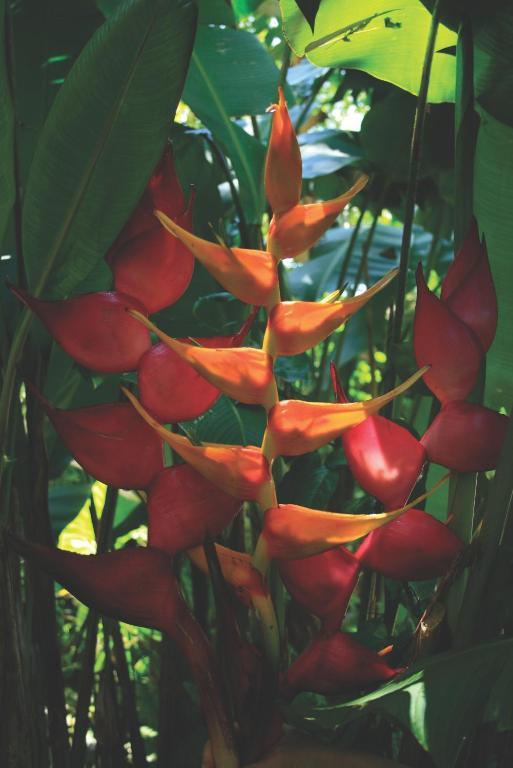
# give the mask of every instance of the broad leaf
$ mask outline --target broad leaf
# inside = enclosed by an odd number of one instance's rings
[[[382,0],[361,0],[357,3],[346,0],[322,0],[315,22],[314,34],[294,0],[281,0],[285,34],[295,53],[301,56],[306,54],[310,61],[319,66],[354,68],[363,70],[382,80],[386,80],[412,93],[418,93],[430,22],[430,14],[419,0],[404,0],[399,4]],[[455,58],[449,50],[456,42],[456,35],[445,27],[440,25],[437,37],[429,91],[429,102],[449,101],[454,100]]]
[[[105,254],[143,191],[145,184],[163,149],[171,120],[181,94],[195,29],[195,10],[190,0],[135,0],[124,5],[97,32],[79,57],[58,94],[46,123],[33,160],[26,193],[23,227],[26,266],[31,290],[55,297],[69,294]]]
[[[6,226],[15,198],[14,155],[14,113],[10,90],[7,55],[5,46],[0,61],[0,99],[2,106],[0,113],[0,187],[2,191],[0,199],[0,242],[2,241]],[[5,5],[5,0],[0,1],[0,40],[6,40],[5,24],[6,20]]]

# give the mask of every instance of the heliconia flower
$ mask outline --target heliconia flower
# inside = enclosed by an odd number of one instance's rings
[[[454,401],[444,405],[421,439],[430,461],[460,472],[474,472],[491,470],[497,467],[505,439],[509,421],[508,417],[481,405],[460,401]]]
[[[215,243],[199,238],[180,226],[160,211],[156,211],[156,215],[163,227],[170,232],[184,244],[222,286],[236,297],[245,303],[268,307],[276,303],[278,279],[276,265],[272,257],[268,252],[236,247],[232,248],[221,242]]]
[[[488,350],[495,336],[498,316],[497,309],[497,300],[487,252],[486,244],[480,242],[477,222],[473,219],[468,235],[450,267],[442,284],[441,298],[458,318],[474,331],[484,352]]]
[[[108,292],[84,294],[64,300],[44,301],[36,298],[19,288],[11,286],[11,291],[35,313],[55,339],[72,358],[85,367],[103,373],[118,373],[135,370],[141,357],[151,346],[150,334],[144,327],[127,313],[126,309],[135,309],[144,313],[146,308],[133,297],[117,292]]]
[[[87,605],[110,617],[135,625],[164,631],[171,635],[175,634],[174,626],[184,608],[172,570],[170,558],[158,550],[151,548],[129,548],[96,555],[83,555],[14,538],[13,543],[18,553],[32,561],[48,573],[81,601]]]
[[[187,463],[166,468],[155,477],[148,488],[147,508],[148,512],[148,545],[172,555],[178,552],[203,544],[207,536],[217,536],[236,516],[240,508],[240,502],[227,494],[207,480]]]
[[[143,315],[135,310],[129,313],[158,336],[165,345],[171,349],[184,361],[190,365],[203,377],[222,392],[232,398],[247,404],[259,404],[269,408],[277,400],[276,389],[273,373],[273,362],[271,356],[261,349],[249,348],[219,348],[203,347],[192,344],[188,344],[172,338],[163,332]]]
[[[425,377],[425,383],[442,403],[464,399],[474,387],[484,353],[479,341],[473,330],[456,315],[447,304],[428,289],[420,263],[416,272],[417,281],[417,299],[414,323],[413,343],[415,355],[418,365],[430,364],[431,368]]]
[[[264,441],[266,455],[273,457],[277,455],[297,455],[313,451],[340,436],[343,431],[355,426],[377,412],[389,402],[405,391],[428,371],[428,367],[423,367],[396,388],[381,396],[370,400],[352,403],[323,403],[292,400],[286,400],[278,403],[270,410],[267,430]]]
[[[378,514],[354,514],[327,512],[293,504],[283,504],[267,509],[264,519],[264,526],[254,555],[255,560],[262,560],[264,553],[268,559],[288,560],[308,557],[334,548],[342,544],[359,539],[376,529],[391,522],[430,496],[450,476],[449,472],[429,490],[405,506]]]
[[[141,359],[138,369],[138,383],[142,405],[159,421],[165,423],[173,423],[195,419],[213,406],[220,395],[221,391],[199,374],[174,351],[163,343],[157,343]],[[229,336],[204,337],[193,340],[203,347],[221,348],[236,347],[243,342],[253,322],[258,308],[254,308],[238,332]]]
[[[205,478],[230,495],[240,500],[257,500],[265,487],[271,482],[269,465],[260,448],[253,446],[238,446],[206,443],[201,445],[193,445],[186,437],[171,432],[157,422],[143,407],[134,395],[126,389],[121,388],[136,410],[144,419],[179,455]]]
[[[300,150],[294,129],[291,122],[282,88],[279,86],[279,103],[271,106],[267,111],[273,113],[272,125],[266,159],[265,172],[265,185],[266,195],[272,210],[276,214],[282,213],[292,208],[298,204],[301,196],[302,176],[302,163]]]
[[[323,694],[332,694],[352,691],[390,680],[401,671],[391,668],[381,655],[363,646],[350,635],[341,631],[326,637],[317,637],[289,668],[283,680],[282,689],[284,695],[291,698],[298,693],[307,691]]]
[[[356,557],[364,567],[374,570],[390,578],[406,581],[411,581],[437,578],[446,573],[452,563],[464,546],[460,538],[448,527],[422,510],[412,508],[387,525],[369,534],[356,552]]]
[[[153,227],[111,251],[107,259],[114,276],[114,284],[117,291],[121,291],[138,299],[151,314],[176,302],[183,294],[189,285],[193,274],[194,266],[194,258],[191,252],[178,240],[161,227],[156,221]],[[178,217],[179,223],[187,229],[192,229],[192,212],[188,209],[183,216]]]
[[[327,338],[333,331],[367,303],[370,299],[398,275],[398,269],[393,269],[368,290],[354,297],[329,303],[325,302],[287,301],[277,304],[270,313],[267,333],[268,337],[267,348],[272,355],[295,355],[306,351]]]
[[[357,581],[360,569],[359,561],[344,547],[338,547],[310,557],[292,560],[279,560],[278,565],[281,578],[290,594],[300,603],[321,620],[325,631],[334,631],[338,629],[344,617],[348,603]]]
[[[427,458],[425,448],[408,430],[392,421],[379,415],[373,415],[360,424],[344,432],[342,438],[345,455],[354,478],[364,490],[378,499],[388,508],[399,506],[407,501],[420,475]],[[332,362],[331,375],[338,402],[346,403],[347,399],[339,381],[337,371]]]
[[[331,200],[305,205],[297,205],[283,213],[274,215],[270,223],[267,244],[268,249],[275,259],[293,258],[301,253],[310,249],[333,224],[338,216],[349,202],[364,188],[368,181],[368,176],[362,175],[348,191],[338,197]]]
[[[183,214],[186,208],[185,200],[174,165],[173,155],[170,145],[165,150],[150,179],[138,204],[116,240],[115,247],[119,246],[131,239],[153,228],[155,224],[154,210],[158,209],[164,212],[169,217],[174,218]]]
[[[38,398],[55,429],[70,452],[86,472],[105,484],[127,489],[144,489],[163,468],[162,443],[158,436],[133,409],[128,403],[118,403],[104,404],[69,410],[56,409],[31,386],[31,389]]]
[[[218,544],[215,544],[217,554],[224,579],[234,590],[238,598],[249,607],[257,600],[266,596],[267,592],[261,573],[253,566],[250,555],[233,550]],[[208,574],[209,570],[205,552],[203,547],[193,547],[187,553],[190,559],[203,573]]]

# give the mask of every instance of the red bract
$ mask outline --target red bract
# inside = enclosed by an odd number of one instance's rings
[[[273,375],[273,362],[271,356],[262,349],[250,348],[220,348],[202,347],[196,344],[184,343],[167,335],[139,312],[131,312],[132,316],[139,320],[142,324],[155,334],[186,363],[214,386],[229,397],[247,404],[255,404],[264,405],[267,409],[276,399],[276,388]]]
[[[448,527],[425,512],[418,509],[410,509],[401,516],[382,528],[369,534],[358,549],[356,557],[364,567],[374,570],[390,578],[406,581],[437,578],[446,572],[463,547],[463,543]]]
[[[85,294],[65,300],[43,301],[31,296],[19,288],[11,287],[12,292],[31,309],[40,319],[54,338],[72,358],[85,367],[103,373],[120,373],[136,369],[142,356],[151,346],[150,336],[147,330],[136,320],[128,315],[127,309],[133,309],[145,313],[145,307],[132,297],[118,292],[109,292]]]
[[[460,401],[445,404],[421,439],[430,461],[460,472],[474,472],[495,469],[499,460],[509,421],[507,417],[483,406]]]
[[[148,544],[171,555],[203,543],[207,535],[216,536],[230,523],[240,509],[240,502],[227,494],[208,481],[187,464],[166,468],[156,476],[149,487],[147,504],[149,520],[148,529]]]
[[[176,172],[171,148],[167,147],[164,152],[152,175],[140,200],[117,239],[114,248],[118,247],[129,240],[154,227],[155,223],[154,209],[159,209],[172,218],[182,215],[186,206],[182,190]]]
[[[68,411],[55,408],[36,392],[51,422],[70,452],[87,472],[105,484],[128,489],[144,489],[163,467],[162,452],[162,442],[157,435],[134,410],[128,403],[117,403],[97,405]]]
[[[321,554],[295,560],[278,560],[280,575],[287,589],[295,599],[321,620],[326,631],[334,631],[338,629],[344,617],[350,597],[356,584],[360,568],[358,560],[344,547],[338,547]]]
[[[393,508],[406,502],[416,483],[426,459],[426,451],[419,441],[406,429],[387,419],[375,414],[362,423],[343,433],[342,438],[345,454],[353,476],[363,489],[380,500],[387,507]],[[344,403],[348,400],[339,381],[336,367],[331,363],[330,370],[335,393],[338,402]]]
[[[186,610],[179,593],[172,571],[170,558],[160,551],[150,548],[130,548],[97,555],[86,556],[13,538],[14,546],[20,554],[34,562],[85,604],[110,617],[135,625],[161,630],[173,635],[177,621],[182,611]]]
[[[270,223],[268,237],[268,249],[276,259],[292,258],[310,249],[331,226],[347,204],[354,197],[364,188],[368,180],[368,176],[362,175],[349,190],[335,199],[306,205],[297,205],[283,213],[274,216]]]
[[[175,352],[163,343],[159,343],[151,348],[141,359],[138,369],[138,381],[141,401],[144,406],[157,420],[166,423],[191,420],[199,416],[214,405],[220,394],[220,390],[200,375]],[[255,307],[237,334],[230,336],[221,336],[194,339],[196,342],[205,347],[236,347],[244,341],[254,319],[257,310]]]
[[[270,313],[267,333],[268,337],[267,349],[275,356],[299,354],[311,348],[328,337],[328,335],[368,302],[371,298],[388,284],[397,275],[398,269],[392,270],[368,290],[354,297],[338,300],[331,303],[298,301],[287,301],[277,304]]]
[[[417,272],[417,300],[414,324],[414,348],[416,360],[419,365],[427,364],[431,366],[425,377],[425,383],[442,403],[463,399],[468,395],[474,386],[483,356],[483,351],[476,335],[444,302],[427,288],[420,263]]]
[[[264,251],[235,247],[231,248],[222,242],[214,243],[197,237],[181,227],[175,222],[158,210],[156,214],[163,227],[170,232],[184,244],[223,287],[245,303],[261,306],[273,306],[276,301],[278,279],[275,261],[270,254]]]
[[[276,214],[286,211],[298,204],[301,196],[302,177],[302,164],[301,155],[295,132],[291,122],[282,88],[279,87],[279,103],[271,106],[268,111],[273,111],[272,127],[266,159],[265,174],[265,183],[266,195],[272,210]]]
[[[283,680],[283,693],[290,698],[303,691],[310,691],[322,694],[332,694],[352,691],[389,680],[401,671],[391,668],[379,654],[363,646],[347,633],[338,632],[328,637],[318,637],[289,668]]]
[[[494,338],[497,324],[497,300],[485,242],[480,243],[477,223],[474,219],[466,239],[447,273],[442,285],[441,298],[458,318],[473,330],[480,342],[484,353],[488,350]]]

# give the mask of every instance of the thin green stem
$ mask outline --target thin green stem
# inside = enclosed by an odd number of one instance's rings
[[[400,256],[400,270],[397,280],[397,291],[394,306],[394,319],[388,354],[388,365],[386,378],[385,389],[393,388],[395,382],[396,374],[396,356],[397,346],[402,339],[402,332],[411,240],[417,189],[421,160],[422,143],[427,106],[428,89],[439,21],[441,0],[436,0],[433,10],[422,71],[421,80],[414,120],[410,153],[409,174],[405,206],[403,231]]]

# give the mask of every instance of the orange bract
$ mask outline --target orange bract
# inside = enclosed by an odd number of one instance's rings
[[[276,399],[273,376],[272,357],[261,349],[247,348],[219,348],[203,347],[184,343],[172,338],[163,332],[141,313],[136,311],[130,313],[157,336],[183,360],[190,364],[197,372],[228,396],[247,404],[260,404],[270,408]]]
[[[268,462],[259,448],[252,446],[242,446],[211,444],[194,445],[185,437],[171,432],[157,422],[143,407],[134,395],[126,389],[121,389],[139,413],[178,454],[202,475],[227,493],[241,500],[257,500],[265,487],[271,481]]]
[[[239,598],[247,605],[251,605],[255,596],[264,596],[266,592],[262,576],[258,570],[252,565],[251,558],[248,554],[236,551],[215,543],[217,555],[224,579],[236,592]],[[196,547],[188,550],[187,554],[195,565],[202,571],[208,575],[209,570],[205,552],[203,547]]]
[[[360,423],[378,411],[389,402],[406,390],[425,374],[429,367],[425,366],[396,388],[381,396],[367,401],[351,403],[322,403],[290,400],[277,403],[270,412],[265,441],[265,451],[267,456],[274,457],[279,454],[286,455],[297,455],[315,450],[339,436],[343,431]]]
[[[271,106],[268,111],[273,111],[272,127],[266,159],[265,174],[265,183],[266,195],[272,210],[276,214],[282,213],[292,208],[299,203],[301,193],[302,175],[302,164],[301,155],[295,132],[291,122],[282,88],[279,87],[279,103]]]
[[[275,262],[269,253],[264,251],[239,248],[231,248],[222,243],[214,243],[197,237],[181,227],[160,211],[156,211],[155,214],[163,226],[184,244],[223,287],[244,302],[260,306],[271,306],[275,303],[278,280]]]
[[[399,269],[393,269],[368,290],[357,296],[332,303],[299,301],[286,301],[275,306],[271,312],[269,320],[267,348],[273,356],[299,354],[313,347],[326,338],[333,331],[353,314],[367,303],[370,299],[390,282],[398,273]]]
[[[297,205],[284,213],[274,216],[269,227],[268,244],[268,249],[275,259],[292,258],[305,251],[309,250],[332,224],[347,204],[354,197],[364,188],[368,180],[368,176],[362,175],[349,190],[335,199],[306,205]]]

